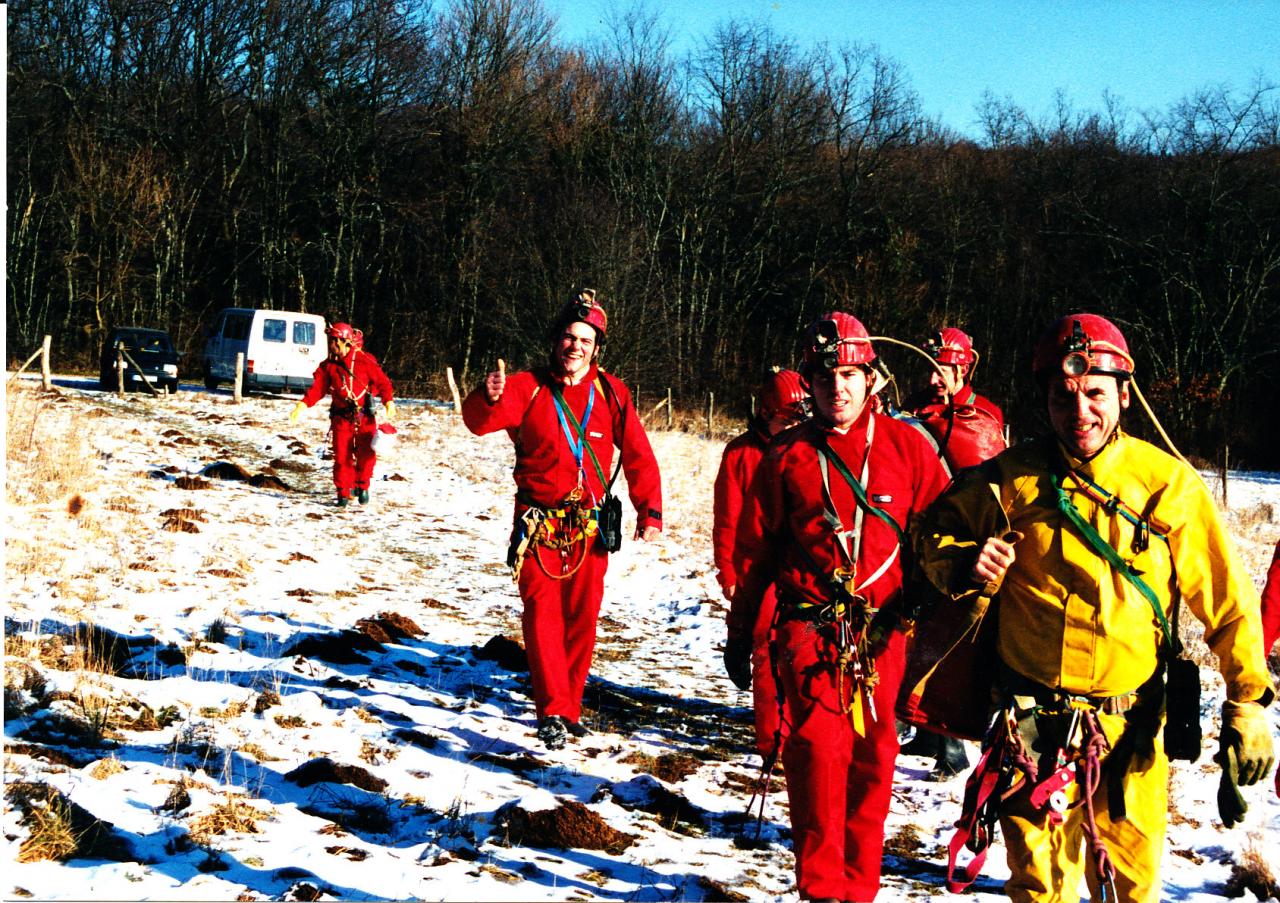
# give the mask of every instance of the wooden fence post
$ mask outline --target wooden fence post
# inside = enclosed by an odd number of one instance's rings
[[[455,379],[452,367],[446,367],[446,376],[453,402],[453,409],[456,414],[462,413],[462,403],[460,397],[460,391]]]
[[[42,381],[42,386],[46,391],[52,389],[51,376],[51,335],[44,335],[42,343],[42,363],[41,367]]]
[[[667,429],[670,430],[673,428],[673,417],[672,390],[668,386],[666,399],[667,411]]]
[[[1229,458],[1229,446],[1224,445],[1221,470],[1220,476],[1221,482],[1222,506],[1225,511],[1228,507],[1228,480]]]
[[[117,391],[119,395],[123,397],[125,393],[124,362],[123,342],[118,342],[116,346],[116,365]]]
[[[244,366],[244,352],[238,352],[236,356],[235,375],[233,394],[234,401],[237,405],[242,402],[243,376]]]

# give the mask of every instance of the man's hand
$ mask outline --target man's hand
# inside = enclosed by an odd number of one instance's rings
[[[737,588],[736,584],[721,584],[722,594],[726,601],[732,602]]]
[[[1255,784],[1265,778],[1274,763],[1274,748],[1263,706],[1256,702],[1237,703],[1229,701],[1223,705],[1220,750],[1215,758],[1223,770],[1218,792],[1219,811],[1224,825],[1229,828],[1241,822],[1248,806],[1237,788]]]
[[[634,538],[639,541],[650,542],[657,540],[661,533],[661,528],[653,525],[647,525],[642,528],[638,526],[635,533]]]
[[[971,579],[978,584],[1000,584],[1005,574],[1016,558],[1014,543],[1022,536],[1012,532],[1000,537],[990,537],[983,546],[970,573]]]
[[[387,401],[384,405],[386,421],[393,422],[397,419],[398,413],[394,403],[394,401]]]
[[[504,393],[506,377],[505,372],[505,364],[503,359],[497,359],[497,369],[488,374],[485,381],[485,389],[487,398],[490,403],[496,403]]]
[[[289,414],[289,419],[290,423],[296,423],[307,406],[302,401],[298,401]]]
[[[750,643],[749,639],[730,636],[725,645],[723,656],[726,671],[730,679],[739,690],[747,690],[751,687],[752,679],[750,658],[751,654]]]

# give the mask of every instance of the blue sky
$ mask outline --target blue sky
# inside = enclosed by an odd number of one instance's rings
[[[647,5],[670,27],[677,53],[695,46],[719,23],[731,18],[765,22],[805,46],[824,40],[830,43],[871,43],[902,65],[926,112],[961,133],[978,137],[975,108],[985,89],[1002,99],[1008,97],[1038,118],[1051,112],[1059,88],[1075,110],[1102,110],[1104,91],[1110,91],[1127,109],[1163,112],[1182,98],[1208,86],[1227,86],[1240,96],[1259,78],[1280,84],[1280,0],[1110,0],[1037,0],[996,2],[973,0],[734,0],[651,0]],[[545,8],[559,19],[561,39],[578,45],[604,33],[607,14],[618,2],[628,6],[633,0],[543,0]]]

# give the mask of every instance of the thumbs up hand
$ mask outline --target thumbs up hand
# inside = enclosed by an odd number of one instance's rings
[[[506,376],[505,371],[505,362],[501,359],[497,360],[497,369],[488,374],[485,381],[485,389],[488,400],[491,404],[497,402],[501,397],[505,389]]]

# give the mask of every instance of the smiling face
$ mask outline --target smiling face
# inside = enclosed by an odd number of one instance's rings
[[[868,398],[871,379],[869,372],[864,367],[848,365],[830,369],[816,367],[811,378],[811,387],[814,404],[819,414],[837,428],[844,430],[852,426],[862,412]]]
[[[939,363],[937,370],[931,369],[929,375],[929,383],[937,395],[956,395],[964,385],[964,368],[955,364],[947,364]]]
[[[554,362],[561,373],[567,377],[571,383],[577,382],[586,375],[597,353],[596,329],[584,322],[576,321],[567,325],[558,338],[553,353]]]
[[[1047,402],[1049,418],[1055,433],[1066,449],[1079,458],[1088,459],[1097,454],[1107,442],[1118,425],[1121,413],[1129,406],[1129,383],[1119,381],[1114,377],[1095,374],[1072,378],[1068,377],[1052,380],[1049,385]]]
[[[345,339],[332,335],[328,337],[328,348],[330,357],[339,360],[344,359],[351,348],[351,343]]]

